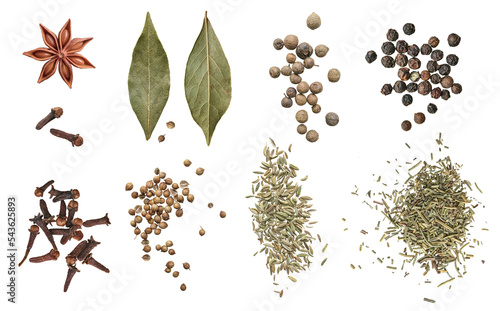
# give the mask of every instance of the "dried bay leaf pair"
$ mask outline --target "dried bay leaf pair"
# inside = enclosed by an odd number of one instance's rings
[[[193,118],[203,131],[208,146],[209,145],[217,124],[228,108],[231,100],[231,77],[229,65],[219,41],[205,12],[202,29],[194,45],[187,62],[185,76],[185,95]],[[170,72],[166,53],[157,35],[149,13],[148,13],[143,31],[134,49],[128,82],[130,102],[135,113],[144,131],[147,140],[150,138],[168,99],[170,90]]]

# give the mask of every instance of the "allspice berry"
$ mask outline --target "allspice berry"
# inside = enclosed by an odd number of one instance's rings
[[[288,89],[287,87],[286,93],[285,93],[287,97],[292,98],[294,98],[297,94],[297,92],[295,88],[293,87],[289,87]]]
[[[285,97],[281,100],[281,104],[284,108],[288,108],[292,107],[293,103],[291,99],[287,97]]]
[[[314,82],[310,85],[310,89],[311,93],[316,94],[321,93],[323,89],[323,87],[321,83],[319,82]]]
[[[301,81],[297,86],[297,90],[299,93],[304,94],[308,92],[309,90],[309,84],[307,82],[303,81]]]
[[[321,44],[317,46],[316,45],[315,52],[316,56],[321,58],[327,55],[329,48],[325,45]]]
[[[310,57],[307,57],[304,61],[304,67],[307,69],[312,69],[310,68],[314,67],[315,63],[314,59]]]
[[[290,76],[292,73],[292,68],[289,66],[283,66],[281,69],[281,74],[285,76]]]
[[[298,74],[300,74],[304,72],[304,68],[305,68],[303,63],[301,62],[297,62],[293,63],[291,68],[292,68],[293,73]]]
[[[185,161],[183,162],[185,167],[189,167],[192,163],[189,159],[185,159],[187,160],[183,160]]]
[[[307,111],[303,110],[299,110],[296,114],[296,120],[300,123],[304,123],[308,121],[308,115]]]
[[[307,131],[307,126],[303,124],[299,124],[297,128],[297,132],[302,135],[306,133]]]
[[[311,130],[309,131],[308,131],[306,135],[306,139],[310,142],[315,142],[319,139],[319,135],[315,130]]]
[[[269,69],[269,73],[272,78],[278,78],[280,75],[280,69],[276,66],[274,66]]]
[[[223,218],[227,217],[226,216],[226,212],[225,211],[221,211],[220,213],[220,217]]]
[[[314,12],[308,16],[306,23],[308,28],[309,28],[312,30],[314,30],[320,27],[321,25],[321,18]]]
[[[406,120],[402,122],[401,126],[404,131],[409,131],[411,129],[412,125],[410,121]]]
[[[325,117],[325,122],[326,120],[327,125],[332,126],[336,126],[339,122],[339,117],[336,113],[332,112],[328,112]]]
[[[203,175],[204,171],[204,169],[200,167],[196,169],[196,174],[200,176]]]
[[[287,63],[292,64],[296,61],[296,55],[292,53],[288,53],[286,57],[286,59]]]
[[[329,81],[334,83],[339,81],[341,75],[339,70],[334,68],[328,71],[328,79]]]
[[[294,35],[287,35],[284,39],[284,44],[287,49],[292,50],[296,48],[298,44],[298,37]]]
[[[298,94],[297,96],[296,94],[295,100],[296,104],[300,106],[304,105],[305,103],[306,105],[307,100],[306,96],[305,96],[302,94]]]
[[[278,38],[273,41],[273,47],[277,50],[281,50],[283,48],[284,44],[283,40],[279,38]]]
[[[307,97],[307,103],[311,105],[314,105],[318,103],[318,97],[314,94],[309,94]]]
[[[304,59],[312,55],[313,54],[313,50],[312,46],[305,42],[303,42],[298,45],[296,49],[296,54],[299,58]]]
[[[199,231],[199,235],[202,236],[204,236],[206,232],[205,231],[202,227]]]
[[[419,112],[414,114],[414,119],[415,123],[420,124],[424,123],[426,119],[425,114],[421,112]]]
[[[185,291],[187,287],[185,286],[187,285],[183,284],[180,286],[181,291]]]
[[[128,182],[125,187],[125,190],[128,191],[132,190],[133,188],[133,184],[130,182]]]
[[[290,82],[293,84],[297,84],[301,82],[302,80],[302,79],[299,75],[295,74],[291,74],[290,77]]]
[[[316,104],[312,106],[312,112],[316,114],[321,112],[321,106],[318,104]]]

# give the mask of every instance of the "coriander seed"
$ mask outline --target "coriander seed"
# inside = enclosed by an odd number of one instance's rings
[[[172,129],[175,128],[175,123],[172,121],[170,121],[166,123],[168,129]]]
[[[226,216],[226,212],[225,211],[221,211],[220,213],[220,217],[223,218],[227,217]]]
[[[176,264],[172,261],[168,261],[166,264],[166,267],[172,269],[175,265]]]
[[[284,39],[284,44],[287,49],[292,50],[296,48],[298,44],[298,37],[294,35],[287,35]]]
[[[296,120],[300,123],[304,123],[308,121],[308,116],[307,111],[303,110],[299,110],[296,114]]]
[[[136,214],[134,213],[136,213],[134,209],[129,209],[128,211],[129,215],[133,215],[132,216]]]
[[[151,258],[149,254],[146,254],[142,256],[142,259],[145,261],[149,261]]]
[[[191,269],[190,268],[190,264],[186,262],[184,263],[183,264],[183,268],[187,270]]]
[[[164,141],[165,141],[165,135],[159,135],[158,138],[158,142],[160,142],[160,143]]]
[[[204,171],[204,169],[200,167],[196,169],[196,174],[200,176],[203,175]]]
[[[131,193],[131,197],[134,199],[138,198],[139,195],[138,192],[135,191]]]
[[[149,245],[145,245],[143,248],[143,251],[146,252],[150,252],[151,251],[151,247]]]
[[[273,47],[277,50],[281,50],[283,48],[284,44],[283,40],[279,38],[278,38],[273,41]]]
[[[174,249],[169,249],[168,251],[169,255],[175,255],[176,253]]]
[[[192,163],[189,159],[185,159],[183,163],[185,167],[189,167]]]
[[[206,232],[205,231],[202,227],[199,231],[199,235],[202,236],[204,236]]]
[[[332,112],[330,112],[326,114],[325,119],[327,125],[332,126],[336,126],[339,122],[339,117],[336,113]]]
[[[166,244],[164,244],[168,247],[169,247],[173,246],[173,242],[170,240],[166,241]]]
[[[161,246],[161,252],[167,252],[168,251],[168,247],[166,245],[162,245],[164,246]]]
[[[173,277],[176,278],[179,276],[179,272],[178,271],[174,271],[172,274]]]
[[[297,128],[297,132],[302,135],[306,133],[307,131],[307,126],[303,124],[299,124]]]
[[[156,250],[159,251],[161,250],[161,245],[157,244],[155,247]]]
[[[183,284],[180,286],[181,291],[185,291],[187,287],[185,286],[187,285]]]
[[[335,83],[339,81],[341,75],[339,70],[334,68],[333,68],[328,71],[328,80],[331,82]]]
[[[306,139],[310,142],[316,142],[319,138],[319,134],[314,130],[309,130],[306,135]]]
[[[213,203],[208,203],[208,208],[213,208]]]
[[[306,23],[308,28],[309,28],[312,30],[314,30],[320,27],[321,25],[321,18],[314,12],[308,16]]]
[[[131,182],[127,182],[129,183],[126,183],[125,190],[128,191],[132,190],[133,188],[133,184]]]
[[[329,48],[325,45],[321,44],[317,46],[316,46],[315,50],[315,54],[316,56],[321,58],[325,56],[326,56],[329,51]]]

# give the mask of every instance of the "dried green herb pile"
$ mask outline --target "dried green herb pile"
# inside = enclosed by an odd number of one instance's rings
[[[390,193],[380,192],[381,199],[373,202],[383,207],[382,214],[389,220],[391,224],[382,236],[381,241],[396,238],[407,243],[404,251],[400,253],[407,263],[418,264],[425,270],[424,275],[433,269],[437,274],[446,273],[450,278],[438,286],[446,284],[456,278],[451,275],[455,269],[457,277],[461,277],[466,273],[465,266],[465,261],[473,257],[468,251],[475,243],[480,244],[477,240],[470,237],[469,229],[474,221],[474,210],[479,204],[468,194],[468,190],[472,191],[471,182],[461,179],[460,172],[461,165],[452,162],[451,157],[447,156],[432,163],[420,161],[409,168],[410,175],[404,183],[400,190],[394,190]],[[442,146],[442,141],[438,138],[437,144]],[[412,176],[411,171],[419,170]]]
[[[317,239],[306,229],[312,228],[316,221],[310,221],[312,214],[315,210],[310,202],[313,198],[301,195],[302,186],[295,180],[299,168],[292,164],[288,163],[288,154],[275,145],[271,139],[273,149],[266,146],[263,151],[265,158],[260,167],[261,171],[254,172],[258,177],[252,184],[252,194],[246,197],[258,199],[253,208],[249,208],[252,213],[253,223],[253,229],[263,247],[254,254],[263,253],[267,255],[266,265],[272,275],[279,274],[280,270],[288,273],[305,271],[310,265],[313,254],[312,242]],[[296,281],[294,277],[289,277],[292,281]],[[307,176],[300,180],[307,180]]]

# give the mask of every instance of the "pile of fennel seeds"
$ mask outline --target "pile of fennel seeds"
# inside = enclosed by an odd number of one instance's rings
[[[315,210],[310,202],[312,197],[301,195],[302,185],[296,182],[298,167],[288,162],[288,156],[287,152],[276,147],[275,142],[271,139],[272,148],[265,146],[263,153],[265,160],[260,166],[260,171],[253,171],[258,177],[252,183],[252,194],[246,197],[258,199],[253,208],[249,208],[252,214],[252,221],[253,230],[257,236],[262,248],[253,255],[264,253],[266,257],[266,266],[275,280],[280,271],[286,271],[289,279],[294,283],[298,280],[289,273],[299,273],[308,269],[312,263],[310,259],[314,256],[313,243],[316,239],[308,229],[312,228],[316,221],[311,221],[312,214]],[[327,257],[321,262],[322,266],[327,261]],[[283,290],[275,292],[282,296]],[[317,235],[318,242],[321,242],[321,237]],[[299,181],[307,181],[307,176]],[[287,151],[291,152],[291,144]],[[321,250],[325,252],[327,245]]]

